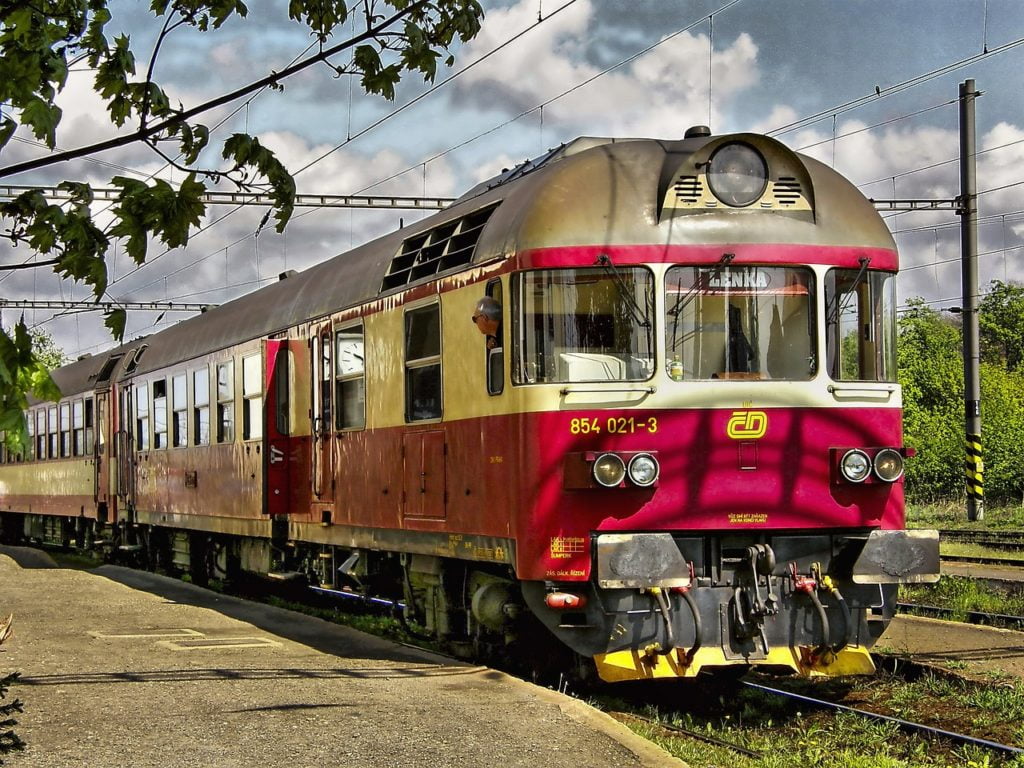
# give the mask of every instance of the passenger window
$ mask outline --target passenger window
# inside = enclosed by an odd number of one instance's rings
[[[136,411],[136,443],[137,449],[142,451],[149,450],[150,446],[149,396],[149,385],[144,383],[138,386],[135,391]]]
[[[27,460],[33,460],[35,456],[35,414],[28,410],[25,414],[27,439],[26,441],[24,455]]]
[[[210,391],[209,370],[204,367],[193,372],[193,444],[198,445],[208,445],[210,441],[210,416],[209,397]]]
[[[94,435],[94,400],[91,398],[86,398],[84,402],[84,449],[86,453],[92,454],[95,448]]]
[[[227,361],[226,363],[218,364],[216,369],[217,375],[217,414],[218,418],[217,437],[217,443],[229,443],[234,441],[234,414],[233,397],[234,393],[233,374],[233,361]]]
[[[58,457],[58,420],[57,422],[58,411],[57,406],[51,406],[47,408],[47,432],[49,443],[47,457],[52,459]]]
[[[162,449],[168,447],[167,400],[167,383],[165,379],[160,379],[153,382],[153,449]]]
[[[36,427],[35,434],[36,446],[35,457],[38,461],[46,458],[47,431],[46,424],[46,410],[40,409],[35,412]]]
[[[63,403],[59,405],[60,411],[60,455],[62,458],[71,456],[71,407],[70,403]]]
[[[172,447],[184,447],[188,445],[187,432],[187,379],[183,373],[172,378]]]
[[[75,400],[72,405],[73,453],[76,457],[85,455],[85,423],[84,404],[82,400]]]
[[[242,362],[243,370],[243,398],[244,402],[243,419],[243,440],[256,440],[262,438],[262,406],[261,355],[255,355],[244,358]]]
[[[336,332],[336,378],[335,382],[336,428],[340,430],[351,429],[362,429],[365,425],[365,386],[364,341],[362,324]]]
[[[408,422],[436,419],[442,416],[442,405],[440,340],[441,336],[439,304],[408,311],[405,317],[405,354],[406,418]]]

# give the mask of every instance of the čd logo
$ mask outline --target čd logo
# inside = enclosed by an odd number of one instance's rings
[[[763,411],[735,411],[731,416],[727,424],[727,436],[733,439],[757,439],[762,437],[766,434],[768,423],[767,414]]]

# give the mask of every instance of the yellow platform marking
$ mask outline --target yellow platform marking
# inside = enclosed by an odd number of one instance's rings
[[[161,646],[176,651],[234,649],[269,647],[281,647],[281,643],[266,637],[226,637],[222,638],[209,638],[174,640],[164,640],[156,643]]]
[[[98,631],[89,631],[87,634],[97,639],[104,639],[108,640],[121,639],[154,639],[177,638],[190,638],[205,637],[204,633],[195,630],[184,628],[178,629],[161,629],[132,633],[123,633],[111,634]]]

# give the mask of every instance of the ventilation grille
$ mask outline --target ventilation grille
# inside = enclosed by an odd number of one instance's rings
[[[497,205],[476,211],[460,219],[442,224],[434,229],[407,239],[393,259],[382,283],[382,291],[399,287],[471,262],[481,232]]]
[[[802,192],[800,184],[796,178],[790,177],[780,177],[773,185],[773,196],[777,204],[781,206],[794,206],[802,200]]]
[[[695,176],[681,176],[674,182],[673,189],[677,202],[687,204],[695,204],[701,199],[703,192],[703,186],[699,178]]]

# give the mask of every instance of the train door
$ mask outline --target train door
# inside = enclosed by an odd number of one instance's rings
[[[328,323],[321,327],[312,339],[312,378],[313,394],[312,410],[313,414],[312,427],[312,461],[313,467],[312,478],[314,501],[324,504],[332,504],[334,495],[333,452],[333,411],[332,407],[333,357],[333,338],[332,325]]]
[[[95,499],[98,505],[109,506],[110,480],[111,473],[107,451],[107,424],[109,391],[97,392],[92,400],[86,399],[84,421],[86,446],[91,450],[94,463],[94,477]]]
[[[119,418],[115,441],[115,447],[117,459],[117,495],[122,509],[132,509],[135,505],[135,483],[136,421],[135,417],[136,397],[134,388],[130,383],[119,389]],[[148,411],[148,390],[146,405]]]
[[[291,414],[291,374],[294,369],[294,356],[287,340],[266,340],[264,344],[264,427],[263,431],[264,483],[263,513],[271,515],[288,514],[291,504],[291,479],[295,458],[291,437],[293,433]]]

